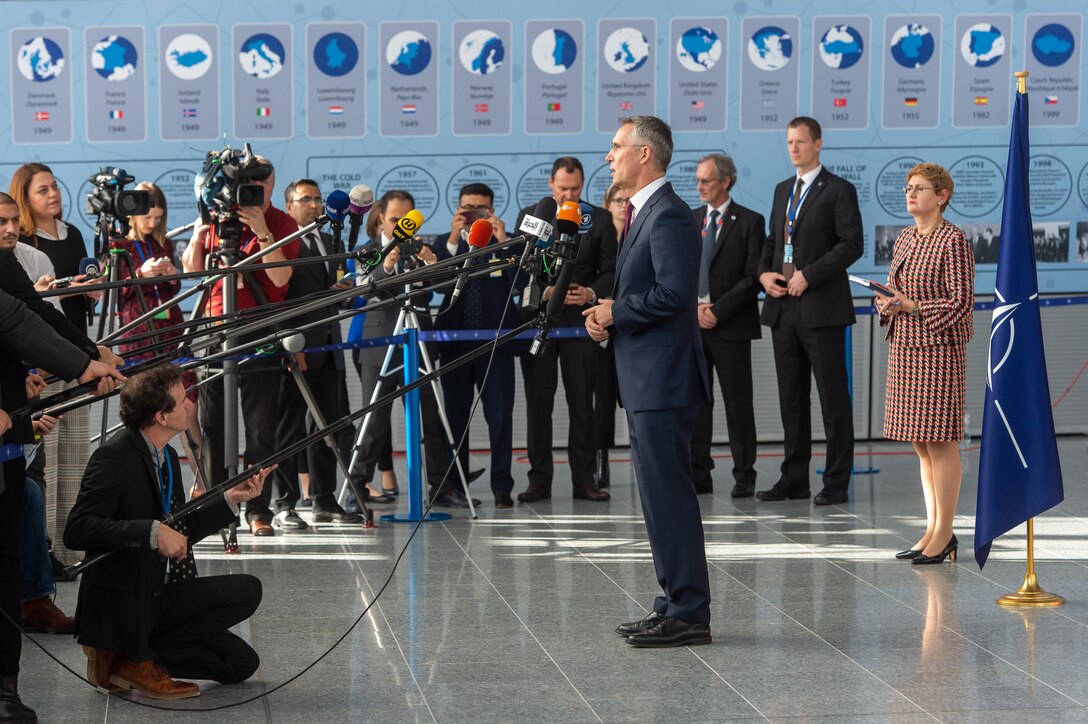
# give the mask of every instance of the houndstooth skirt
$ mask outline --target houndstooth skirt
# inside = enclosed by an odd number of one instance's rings
[[[966,389],[966,350],[963,344],[902,347],[892,341],[889,347],[884,420],[884,436],[893,440],[917,442],[924,441],[957,441],[961,439],[965,411]]]

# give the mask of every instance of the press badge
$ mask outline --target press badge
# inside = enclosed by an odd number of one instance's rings
[[[793,247],[792,243],[784,244],[783,263],[786,264],[793,264]]]

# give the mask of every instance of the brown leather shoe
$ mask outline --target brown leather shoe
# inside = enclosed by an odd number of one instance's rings
[[[269,522],[259,519],[250,520],[250,530],[252,535],[257,536],[274,536],[274,530]]]
[[[199,687],[195,683],[173,680],[153,661],[133,662],[119,656],[114,663],[110,681],[123,689],[134,688],[151,698],[171,700],[196,697],[200,695]]]
[[[110,670],[118,655],[114,652],[83,646],[82,648],[87,658],[87,678],[93,685],[110,693],[116,693],[124,690],[110,682]]]
[[[75,629],[75,618],[66,615],[56,606],[51,598],[47,596],[31,601],[22,603],[22,627],[28,632],[51,633],[72,633]]]
[[[530,482],[528,488],[517,496],[519,502],[526,503],[536,502],[551,498],[551,487],[540,483]]]
[[[573,492],[573,498],[578,499],[583,499],[595,501],[606,501],[610,500],[610,493],[605,490],[601,490],[593,481],[584,483],[580,488],[575,488]]]

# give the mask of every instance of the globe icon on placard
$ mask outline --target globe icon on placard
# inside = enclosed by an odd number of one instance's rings
[[[1062,65],[1072,57],[1075,47],[1075,39],[1070,30],[1063,25],[1054,23],[1043,26],[1036,32],[1031,45],[1032,52],[1037,61],[1048,67],[1056,67]]]
[[[265,33],[260,33],[252,36],[243,43],[239,55],[239,61],[244,72],[253,77],[264,80],[274,77],[283,69],[286,55],[284,46],[275,36]]]
[[[541,71],[553,75],[562,74],[571,68],[577,56],[577,45],[573,37],[567,31],[557,28],[542,31],[534,40],[531,47],[531,56],[534,63]]]
[[[500,37],[490,30],[480,29],[468,33],[461,42],[459,50],[459,58],[462,65],[467,71],[475,75],[490,75],[497,71],[505,57],[505,47]]]
[[[323,74],[333,77],[340,77],[352,71],[357,65],[359,58],[358,46],[350,36],[339,32],[332,32],[323,36],[315,43],[313,57],[315,65]]]
[[[893,33],[889,43],[892,57],[901,66],[907,68],[919,68],[925,65],[932,57],[935,50],[935,45],[932,33],[925,27],[919,24],[908,24],[902,26]]]
[[[784,29],[774,26],[766,26],[756,31],[749,39],[747,48],[749,60],[759,69],[765,71],[777,71],[786,65],[792,56],[793,46],[791,37]]]
[[[612,32],[605,41],[604,48],[605,59],[610,67],[617,72],[624,73],[632,73],[642,67],[649,58],[650,50],[650,45],[645,35],[636,28],[628,27],[622,27]]]
[[[183,80],[195,80],[206,74],[212,65],[213,53],[209,43],[200,35],[185,33],[177,36],[168,43],[165,56],[166,65],[171,74]]]
[[[1006,49],[1005,38],[999,29],[990,23],[980,23],[969,27],[961,38],[960,47],[962,56],[967,63],[973,67],[982,68],[991,66],[998,62],[1004,54]]]
[[[57,77],[62,73],[65,63],[64,55],[59,45],[49,38],[42,36],[36,36],[25,42],[19,49],[16,60],[16,64],[21,74],[26,80],[36,82],[47,82]]]
[[[721,57],[722,45],[718,36],[712,29],[700,26],[690,28],[683,33],[677,41],[676,52],[677,59],[686,70],[697,72],[707,71],[714,67]]]
[[[135,73],[138,60],[138,55],[135,47],[128,39],[118,35],[110,35],[97,43],[92,50],[91,58],[92,66],[100,76],[112,82],[124,81]]]
[[[386,60],[390,67],[399,74],[406,75],[415,75],[423,71],[429,64],[432,54],[431,44],[425,35],[415,30],[406,30],[398,33],[391,38],[386,49]]]
[[[828,67],[841,70],[854,66],[862,58],[864,45],[860,32],[848,25],[832,25],[822,37],[819,44],[819,53],[822,60]]]

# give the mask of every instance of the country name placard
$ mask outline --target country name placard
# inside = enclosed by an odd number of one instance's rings
[[[384,136],[433,136],[438,134],[439,93],[438,82],[438,59],[439,27],[437,21],[397,21],[380,23],[378,56],[380,72],[380,133]]]
[[[366,76],[365,49],[366,27],[363,23],[343,22],[339,23],[312,23],[306,26],[306,116],[307,136],[315,138],[361,138],[366,133]]]
[[[1012,76],[1011,61],[1012,16],[995,14],[991,15],[958,15],[955,21],[955,33],[952,51],[953,60],[952,125],[958,128],[1004,127],[1009,121]]]
[[[670,38],[667,48],[669,59],[669,121],[673,131],[695,131],[708,132],[725,130],[727,125],[728,21],[724,18],[673,18],[670,24]]]
[[[71,36],[68,28],[13,28],[9,33],[10,47],[12,135],[14,143],[21,144],[66,143],[73,139],[72,97]]]
[[[787,122],[798,115],[799,99],[799,17],[747,17],[742,21],[741,40],[741,108],[740,125],[742,130],[783,131]]]
[[[95,26],[84,29],[84,45],[87,67],[84,74],[86,94],[86,138],[92,143],[146,141],[146,60],[143,28],[138,26]]]
[[[938,127],[940,118],[940,58],[942,18],[936,15],[886,15],[884,32],[885,44],[883,105],[883,127],[888,128],[904,128],[917,129]]]
[[[525,27],[525,132],[531,134],[574,134],[583,132],[584,66],[585,68],[584,21],[568,19],[564,20],[529,20]]]
[[[813,19],[812,114],[825,129],[865,129],[869,123],[869,103],[872,47],[871,20],[870,16],[822,16]]]
[[[159,89],[160,135],[165,140],[213,140],[220,136],[219,57],[219,31],[215,25],[165,25],[159,27]]]
[[[1078,124],[1081,99],[1081,46],[1083,18],[1078,14],[1030,14],[1025,20],[1026,69],[1029,73],[1028,86],[1031,96],[1029,107],[1029,120],[1032,127],[1040,126],[1053,127],[1074,126]]]
[[[621,118],[636,115],[652,115],[656,113],[655,97],[656,41],[656,23],[655,19],[603,19],[598,22],[597,109],[597,130],[601,133],[614,133]]]
[[[240,139],[287,139],[293,136],[292,26],[288,24],[238,24],[232,28],[233,106],[233,134]]]
[[[451,106],[452,110],[452,132],[456,135],[505,135],[511,133],[512,115],[512,23],[506,20],[490,21],[458,21],[453,24],[453,49]]]

